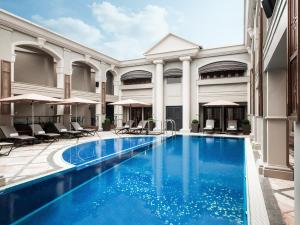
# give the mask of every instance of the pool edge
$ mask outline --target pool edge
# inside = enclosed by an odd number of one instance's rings
[[[253,152],[249,136],[248,138],[245,138],[245,153],[246,159],[245,157],[246,169],[246,181],[247,203],[247,215],[248,225],[270,225],[267,211],[261,186],[259,179],[259,175],[258,170],[255,163]]]

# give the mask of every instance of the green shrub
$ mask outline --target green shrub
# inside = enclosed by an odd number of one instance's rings
[[[108,124],[112,122],[111,121],[110,118],[105,118],[104,123]]]
[[[194,124],[198,124],[200,122],[196,119],[193,119],[192,122]]]
[[[247,119],[245,119],[241,121],[243,125],[250,125],[250,121]]]

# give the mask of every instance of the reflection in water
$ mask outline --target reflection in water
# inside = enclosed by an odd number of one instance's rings
[[[192,150],[189,145],[190,145],[190,141],[189,137],[185,136],[183,136],[182,141],[182,169],[183,177],[182,175],[183,192],[183,196],[185,201],[189,200],[188,199],[189,191],[189,178],[190,160],[190,151]]]

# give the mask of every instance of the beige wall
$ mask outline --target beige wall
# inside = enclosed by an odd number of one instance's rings
[[[72,80],[72,89],[75,90],[91,92],[95,92],[95,73],[91,73],[91,69],[90,67],[83,64],[79,64],[81,65],[73,65]]]
[[[94,111],[89,109],[90,106],[86,105],[78,105],[77,110],[77,117],[82,117],[84,118],[83,123],[80,124],[83,126],[90,126],[91,124],[91,112],[93,112]],[[72,106],[72,117],[76,118],[76,106]],[[93,107],[92,105],[91,107]]]
[[[45,54],[35,53],[16,51],[15,72],[15,82],[19,82],[35,84],[52,87],[56,87],[56,78],[57,78],[55,70],[55,64],[51,56]]]
[[[182,83],[171,84],[167,84],[165,78],[164,100],[165,104],[163,105],[168,106],[181,106],[182,104]]]
[[[125,99],[133,99],[146,102],[148,103],[152,103],[152,88],[148,89],[142,89],[126,90],[122,90],[122,98]],[[130,86],[129,84],[128,86]]]
[[[220,99],[229,101],[238,102],[247,102],[247,83],[241,84],[237,83],[239,84],[229,84],[215,85],[211,85],[199,86],[199,87],[198,97],[199,103],[206,103],[208,102],[220,100]]]
[[[15,122],[18,123],[22,123],[26,122],[25,117],[28,117],[29,121],[31,119],[32,113],[32,109],[30,104],[22,104],[18,103],[14,105]],[[51,107],[50,105],[42,104],[36,104],[35,103],[34,108],[35,121],[38,121],[38,117],[41,116],[52,116],[56,115],[56,107]],[[41,122],[42,121],[46,122],[48,118],[41,118]]]

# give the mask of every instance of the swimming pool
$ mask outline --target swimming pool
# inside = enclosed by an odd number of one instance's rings
[[[17,221],[16,224],[133,224],[203,224],[210,225],[214,224],[223,225],[247,224],[246,212],[244,143],[244,139],[234,138],[229,138],[186,136],[177,136],[159,144],[154,144],[150,147],[144,147],[143,151],[129,158],[116,166],[97,174],[80,185]],[[84,170],[76,171],[76,176],[80,176]],[[58,185],[58,189],[66,186]]]

